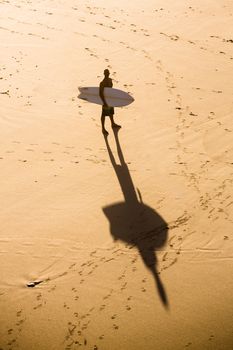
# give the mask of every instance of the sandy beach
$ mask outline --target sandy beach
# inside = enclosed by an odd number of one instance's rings
[[[0,350],[182,350],[233,350],[233,235],[233,4],[231,0],[145,1],[103,1],[1,0],[0,5],[0,43],[1,49],[0,72],[0,204]],[[113,130],[107,117],[105,124],[110,136],[104,137],[101,131],[101,106],[78,99],[79,86],[99,86],[104,69],[109,69],[114,87],[128,92],[135,100],[128,106],[115,109],[115,121],[123,126],[118,132]]]

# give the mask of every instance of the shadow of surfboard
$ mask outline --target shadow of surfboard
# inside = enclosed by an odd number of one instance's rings
[[[109,145],[107,136],[105,136],[105,141],[110,160],[117,176],[125,201],[112,204],[102,208],[104,213],[108,219],[110,224],[110,231],[114,240],[121,240],[129,245],[137,248],[145,265],[153,275],[159,296],[164,306],[168,308],[168,301],[164,286],[157,271],[157,263],[156,250],[164,246],[167,240],[168,234],[168,226],[166,222],[154,209],[143,203],[140,192],[138,190],[139,200],[127,165],[124,159],[118,136],[118,131],[114,131],[114,133],[120,165],[116,163],[114,156]]]

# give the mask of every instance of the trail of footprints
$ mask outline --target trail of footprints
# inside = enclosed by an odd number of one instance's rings
[[[173,103],[178,120],[176,128],[177,140],[174,148],[176,151],[176,159],[175,163],[179,170],[173,173],[170,173],[171,176],[181,176],[187,180],[187,185],[198,193],[200,208],[207,213],[207,219],[214,221],[218,220],[220,217],[226,220],[232,221],[230,217],[230,209],[232,205],[232,200],[227,191],[228,186],[231,186],[233,182],[233,172],[232,171],[228,178],[223,178],[222,181],[217,181],[214,177],[212,180],[211,170],[214,165],[214,163],[204,152],[194,156],[198,157],[199,167],[198,169],[193,168],[192,164],[188,158],[195,153],[186,147],[185,139],[190,128],[195,130],[195,120],[198,116],[198,113],[192,111],[191,107],[185,104],[181,95],[182,94],[176,92],[177,88],[177,84],[173,75],[173,74],[165,70],[161,61],[157,61],[157,70],[164,75],[164,79],[167,87],[169,97],[168,101]],[[208,181],[212,181],[213,185],[210,193],[202,193],[202,183],[207,180]],[[206,119],[211,121],[215,119],[215,115],[214,111],[210,111]],[[196,90],[201,89],[197,87]]]
[[[23,73],[24,70],[23,65],[23,59],[25,54],[19,51],[19,57],[12,57],[12,59],[15,59],[18,64],[18,66],[15,72],[6,73],[7,66],[0,67],[0,79],[4,79],[7,83],[3,91],[0,91],[0,93],[7,95],[9,99],[13,97],[15,98],[24,100],[24,107],[31,107],[33,104],[33,95],[28,95],[22,94],[18,86],[13,86],[11,80],[14,75],[19,73]],[[147,36],[149,35],[146,29],[138,27],[135,23],[128,23],[128,18],[129,14],[125,13],[125,17],[127,18],[127,22],[123,23],[116,19],[112,20],[111,16],[108,15],[105,8],[100,8],[96,7],[93,9],[88,5],[85,10],[93,16],[97,13],[100,13],[111,22],[115,23],[117,25],[125,25],[127,29],[129,27],[132,32],[142,33]],[[151,60],[149,53],[144,49],[134,47],[128,43],[120,40],[119,44],[125,48],[133,52],[138,52],[142,55],[147,59]],[[95,47],[84,47],[83,50],[87,52],[88,55],[94,59],[100,59],[101,55],[97,50],[98,45]],[[4,27],[0,27],[0,29],[22,35],[35,36],[39,38],[49,40],[38,33],[26,32],[18,32],[13,29]],[[38,28],[42,27],[50,30],[61,31],[63,30],[60,28],[56,28],[45,23],[36,22]],[[9,20],[13,22],[25,25],[27,30],[30,25],[34,25],[35,23],[25,22],[13,17],[9,17]],[[92,36],[96,38],[97,40],[101,40],[110,43],[114,43],[105,37],[101,37],[101,35],[93,34]],[[112,68],[109,63],[109,59],[105,57],[104,61],[109,65],[106,66],[110,69]],[[85,35],[84,32],[73,32],[74,34]],[[51,12],[45,12],[49,16],[54,14]],[[76,11],[79,9],[77,7],[72,9],[72,11]],[[83,114],[79,109],[78,114],[81,115]],[[38,65],[35,65],[34,69],[38,69]],[[25,3],[22,2],[22,6],[26,6]],[[4,73],[1,77],[1,70]],[[75,98],[72,98],[72,101],[75,101]],[[36,9],[33,10],[37,11]]]
[[[88,260],[81,263],[71,262],[66,270],[55,276],[48,278],[34,288],[34,301],[32,304],[32,312],[36,313],[43,309],[50,302],[50,294],[59,293],[59,280],[66,276],[71,275],[71,285],[68,285],[66,295],[60,306],[67,314],[67,329],[64,341],[65,349],[72,349],[76,347],[87,347],[89,349],[100,349],[102,340],[110,337],[111,332],[118,332],[120,329],[121,319],[127,313],[134,312],[135,299],[130,281],[137,279],[138,264],[143,264],[137,250],[119,243],[115,243],[106,248],[100,248],[90,251]],[[180,253],[180,249],[182,242],[182,237],[176,235],[176,230],[181,230],[188,224],[189,216],[185,212],[181,217],[169,224],[169,229],[171,233],[168,243],[169,247],[167,251],[157,251],[159,263],[158,272],[160,274],[177,262],[177,258]],[[114,278],[115,279],[114,288],[105,288],[92,299],[86,300],[86,289],[92,278],[101,275],[101,269],[111,268],[111,263],[121,262],[122,268]],[[8,332],[8,350],[14,345],[20,344],[20,334],[24,326],[26,318],[22,309],[19,309],[16,315],[17,321],[15,325],[9,325]],[[150,289],[153,278],[148,271],[148,276],[138,281],[137,288],[144,295],[148,290],[148,284],[150,281]],[[101,324],[96,333],[94,343],[89,331],[94,324],[97,314],[103,318],[103,328]],[[117,312],[115,306],[115,298],[120,298],[121,302],[120,305],[122,312]]]
[[[87,22],[94,23],[98,26],[105,27],[105,29],[116,30],[122,30],[123,27],[125,31],[129,31],[138,35],[143,35],[148,37],[152,36],[147,28],[143,28],[139,25],[135,23],[130,23],[129,20],[130,14],[126,11],[122,9],[115,9],[110,15],[107,8],[102,7],[90,6],[86,5],[82,6],[72,6],[70,10],[70,15],[75,16],[74,18],[76,19],[77,13],[82,12],[86,13],[84,17],[79,17],[78,19],[80,22],[85,24]],[[163,32],[157,33],[162,35],[173,41],[183,40],[192,45],[197,45],[200,49],[215,53],[211,48],[207,47],[201,46],[196,42],[189,40],[181,39],[178,35],[174,34],[168,34]],[[8,31],[16,34],[34,36],[44,40],[49,40],[49,38],[42,35],[38,33],[27,32],[22,32],[16,31],[12,28],[0,27],[0,29]],[[50,30],[61,31],[63,29],[51,26],[46,23],[40,23],[36,23],[39,27],[43,27]],[[220,38],[212,34],[209,39],[220,39],[224,43],[230,44],[233,42],[232,38]],[[155,18],[163,12],[165,16],[171,12],[163,8],[159,8],[154,10]],[[34,23],[27,22],[21,21],[13,17],[9,17],[9,19],[18,23],[25,25],[26,27],[30,25],[34,25]],[[190,5],[185,13],[198,11],[198,9],[192,7]],[[102,17],[104,22],[94,22],[94,16]],[[91,51],[90,55],[95,58],[99,58],[98,53]],[[54,13],[50,11],[45,11],[44,14],[48,16],[54,15]],[[27,7],[28,11],[41,11],[41,10],[33,8]],[[229,55],[225,52],[221,50],[218,53],[224,55],[228,56]],[[22,6],[8,3],[9,6],[16,6],[20,8]],[[111,42],[105,38],[100,37],[101,40]],[[23,2],[21,2],[23,7],[28,6]],[[119,12],[122,18],[120,21],[118,17]],[[80,34],[85,35],[85,31],[76,34]],[[144,57],[149,58],[148,53]],[[99,37],[95,33],[93,36]],[[231,55],[229,59],[233,59]],[[129,49],[130,47],[128,44],[127,46]]]
[[[18,348],[19,346],[19,339],[24,326],[25,320],[26,322],[26,317],[22,309],[19,309],[16,313],[16,321],[14,325],[11,326],[13,327],[8,328],[7,333],[8,337],[8,341],[6,345],[8,350],[12,350],[14,348]]]
[[[229,53],[226,52],[221,50],[217,51],[216,51],[211,48],[211,40],[209,45],[210,46],[206,46],[200,45],[201,44],[197,41],[195,41],[183,38],[175,34],[169,34],[162,32],[159,34],[171,40],[172,41],[181,41],[194,46],[195,48],[195,46],[200,50],[206,51],[215,55],[217,54],[222,55],[224,55],[231,60],[233,59],[233,56],[227,54]],[[224,37],[221,41],[223,42],[221,43],[232,43],[233,40],[231,39],[224,39]],[[221,38],[211,35],[210,37],[210,41],[211,39],[212,38]],[[209,43],[209,40],[206,40],[207,43]],[[217,93],[221,93],[222,92],[216,91]]]
[[[44,282],[45,290],[42,283],[37,287],[34,302],[32,305],[33,312],[37,312],[41,308],[45,307],[50,293],[55,293],[58,287],[56,280],[66,275],[71,274],[73,283],[68,287],[65,299],[60,306],[67,314],[67,331],[64,339],[65,349],[72,349],[77,347],[87,347],[89,349],[100,349],[102,341],[110,336],[111,332],[116,332],[120,329],[121,317],[125,317],[125,312],[133,312],[135,302],[131,287],[129,281],[132,280],[130,274],[136,274],[133,280],[137,277],[137,267],[140,260],[139,254],[134,250],[128,249],[119,244],[115,244],[106,249],[97,249],[90,252],[88,260],[80,265],[74,262],[68,266],[68,269],[54,278],[49,278]],[[95,295],[92,306],[85,306],[86,302],[85,289],[93,273],[105,267],[105,265],[118,260],[122,262],[123,257],[128,260],[122,270],[115,278],[114,288],[110,288],[100,295]],[[188,224],[190,218],[186,212],[181,217],[169,224],[170,236],[168,243],[169,249],[163,252],[159,252],[159,274],[176,263],[181,250],[183,237],[172,233],[177,231],[181,232]],[[8,341],[7,345],[9,350],[18,343],[20,344],[20,336],[26,320],[22,309],[19,309],[16,314],[17,321],[14,325],[10,325],[8,329]],[[106,323],[104,327],[99,327],[99,334],[96,332],[94,343],[89,331],[96,319],[96,315],[103,314],[103,319]],[[148,281],[152,278],[149,273],[138,284],[138,288],[143,294],[147,292],[148,286]],[[120,297],[121,303],[121,310],[124,312],[117,313],[114,307],[115,299]]]
[[[99,26],[104,27],[111,30],[120,30],[124,27],[125,30],[134,33],[141,33],[141,34],[146,36],[150,36],[147,29],[139,27],[134,23],[129,23],[128,21],[129,13],[122,9],[117,9],[113,10],[110,15],[108,9],[94,6],[95,7],[87,6],[83,7],[85,8],[80,8],[80,10],[85,11],[85,18],[82,17],[78,19],[82,22],[90,22],[94,23],[93,16],[94,17],[98,15],[98,19],[101,15],[104,21],[100,22],[95,22],[96,25]],[[76,11],[79,9],[75,6],[74,10]],[[118,14],[120,13],[120,18],[122,18],[121,20],[117,19],[119,18]],[[125,20],[122,19],[125,18]]]
[[[25,105],[31,105],[31,101],[30,100],[32,96],[23,96],[20,92],[20,90],[18,86],[14,86],[13,83],[16,76],[24,71],[23,65],[23,61],[24,59],[27,55],[23,52],[20,50],[13,56],[9,57],[8,64],[2,64],[0,67],[0,80],[5,83],[3,83],[2,86],[2,91],[0,91],[0,94],[5,95],[9,98],[13,96],[17,98],[17,99],[21,99],[23,98],[25,102],[24,101]]]
[[[2,148],[0,155],[0,159],[3,163],[5,160],[17,163],[25,166],[29,166],[39,163],[43,162],[50,163],[58,169],[63,169],[65,165],[64,164],[64,160],[72,165],[77,166],[81,163],[86,162],[90,162],[94,164],[104,165],[103,166],[107,165],[107,160],[105,151],[103,148],[99,148],[98,152],[90,148],[85,148],[81,151],[76,147],[71,145],[67,145],[61,144],[57,142],[53,142],[49,145],[45,146],[35,143],[25,144],[23,142],[14,140],[8,146],[5,144],[6,149],[4,151]]]

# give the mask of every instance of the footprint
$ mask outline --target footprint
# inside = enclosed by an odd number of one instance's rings
[[[63,307],[66,309],[70,309],[70,307],[65,303],[64,302]]]
[[[99,311],[101,311],[105,309],[106,305],[104,304],[100,306]]]
[[[18,317],[20,317],[22,312],[22,310],[21,310],[17,312],[16,315]]]
[[[39,308],[42,307],[42,303],[41,303],[36,306],[32,308],[35,310]]]

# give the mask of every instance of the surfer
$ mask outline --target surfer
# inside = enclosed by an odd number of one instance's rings
[[[105,117],[108,116],[110,117],[112,128],[121,128],[121,126],[115,123],[113,116],[114,116],[114,108],[108,105],[105,99],[104,94],[104,88],[107,87],[112,88],[113,86],[112,79],[109,77],[110,73],[108,69],[105,69],[104,72],[104,78],[101,82],[99,86],[99,95],[103,102],[102,111],[101,117],[102,129],[103,134],[108,135],[108,131],[105,128]]]

